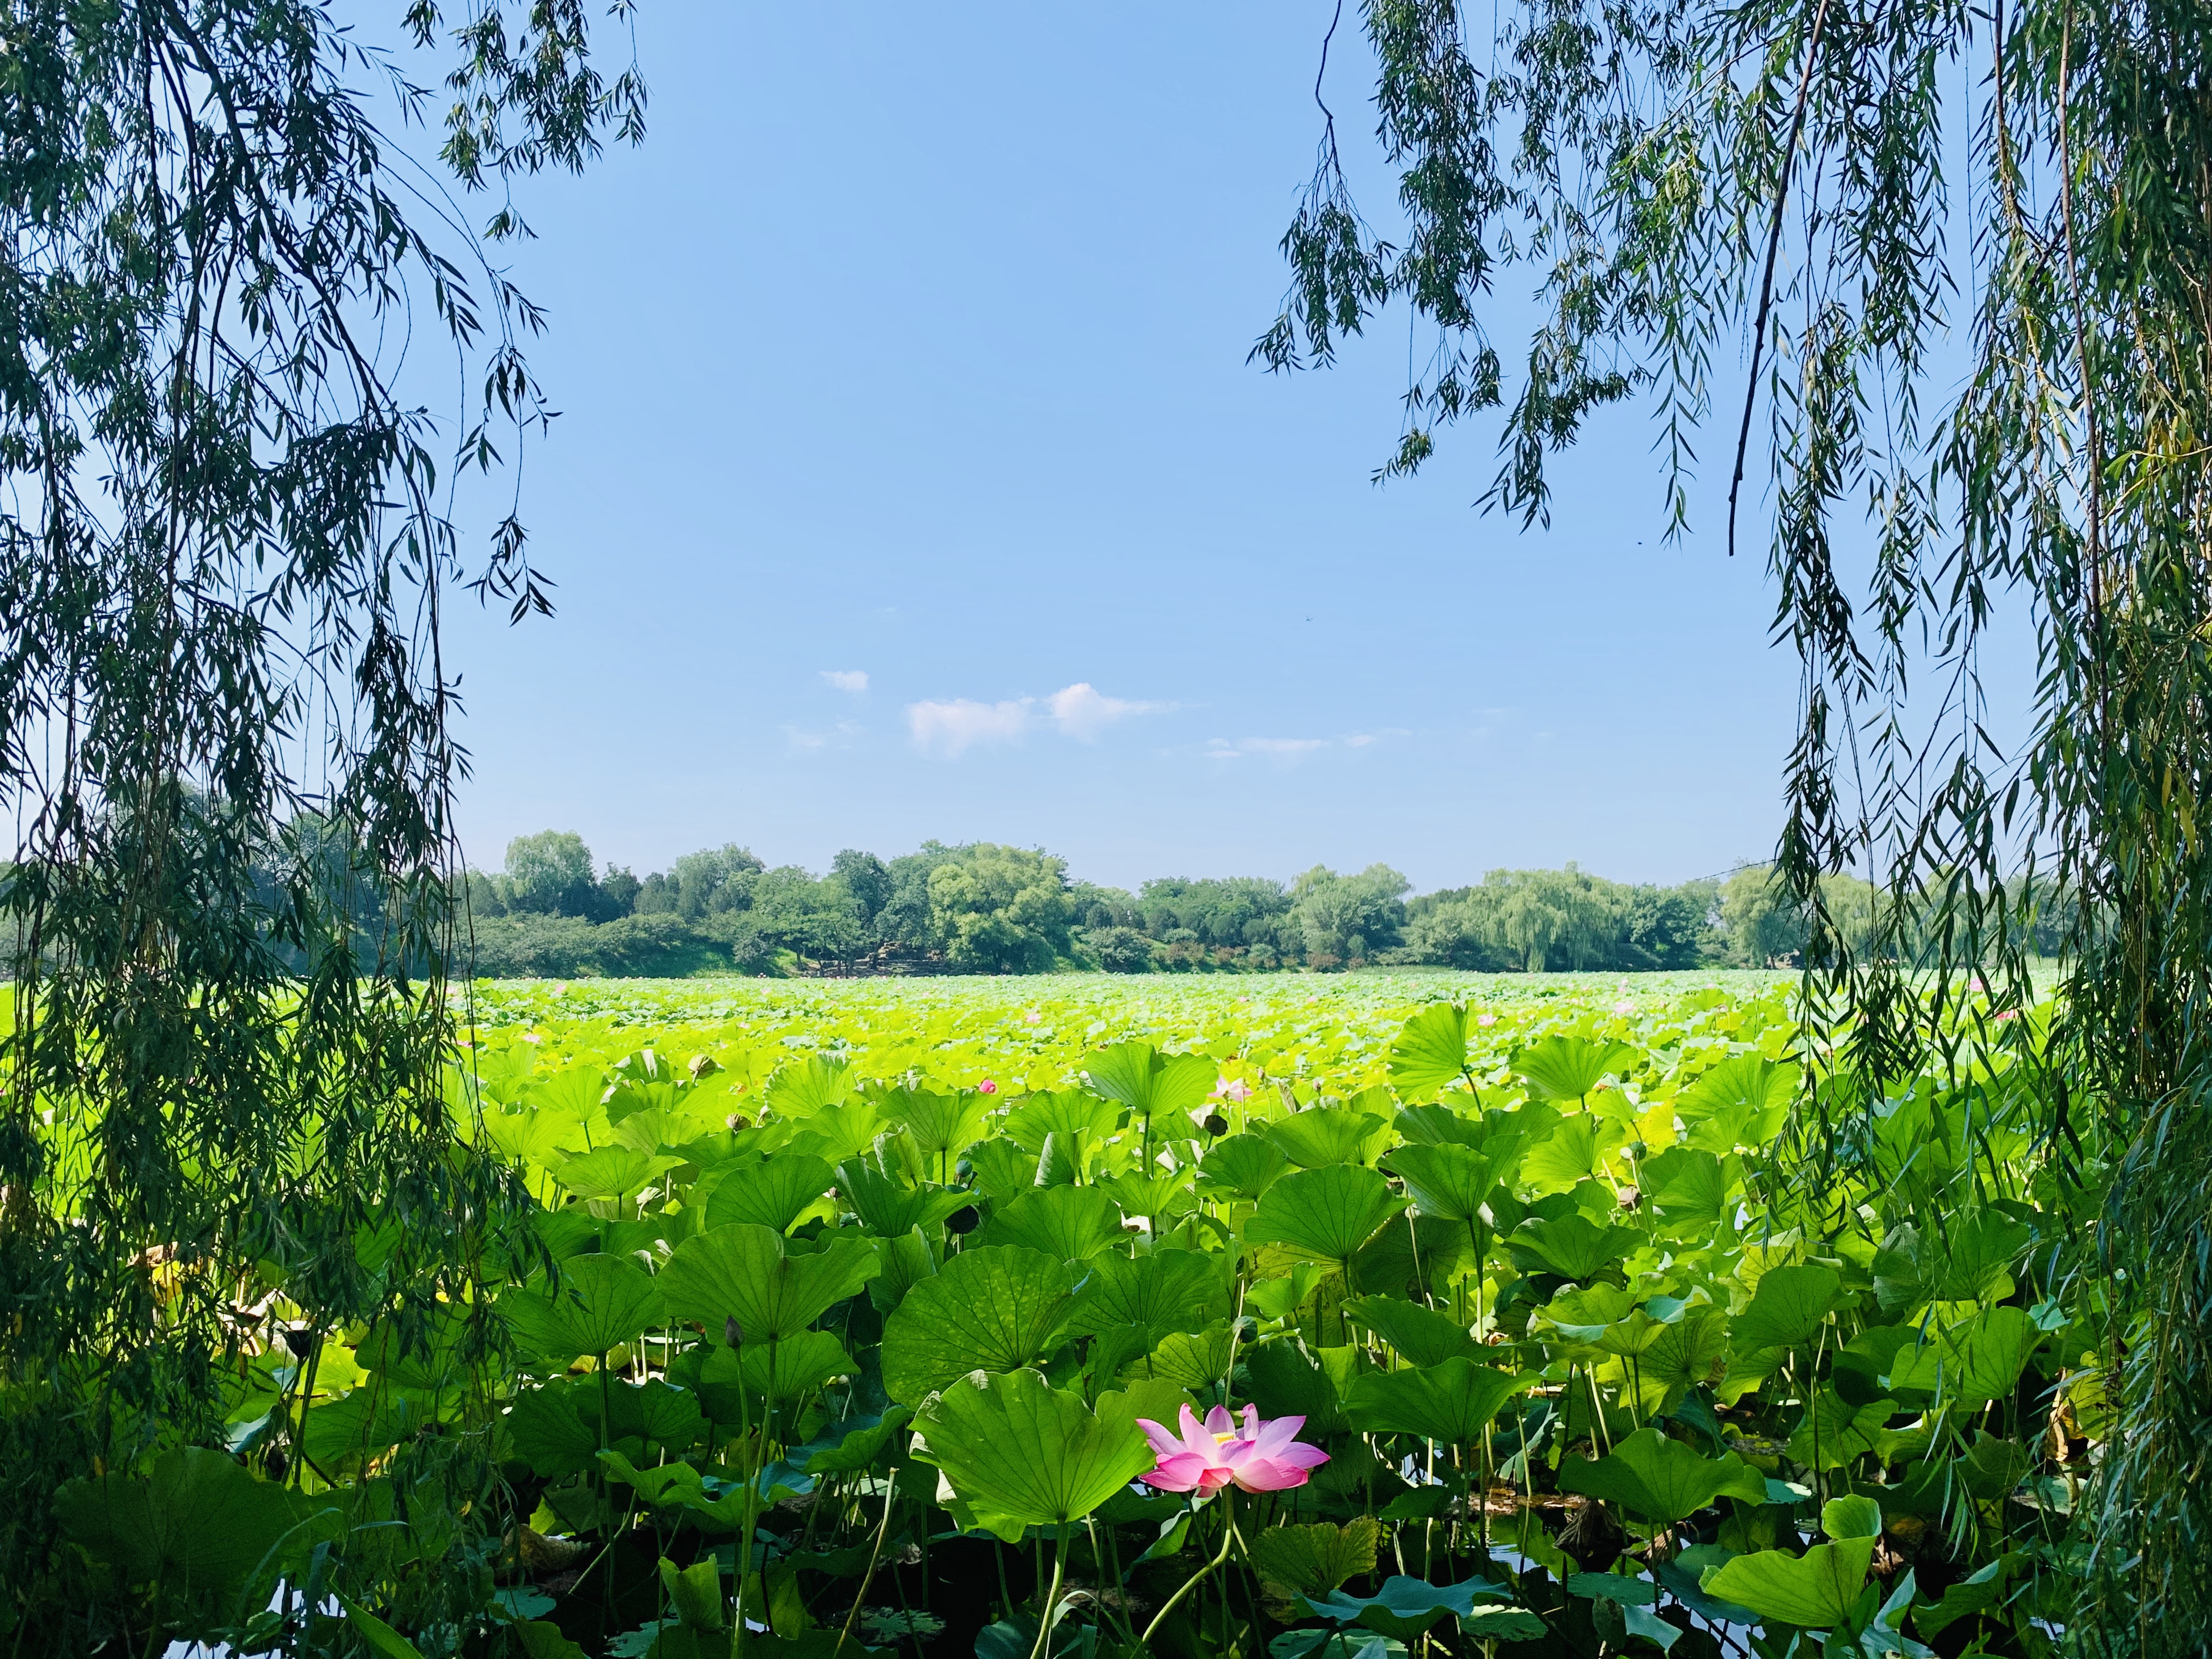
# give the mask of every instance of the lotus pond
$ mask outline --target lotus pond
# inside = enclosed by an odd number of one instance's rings
[[[195,1592],[259,1607],[260,1632],[393,1655],[1230,1656],[1371,1659],[1401,1654],[2042,1654],[2063,1632],[2076,1555],[2070,1520],[2106,1428],[2093,1273],[2098,1148],[2060,1163],[2018,1131],[2033,1018],[1995,1047],[1868,1097],[1825,1074],[1776,975],[1709,974],[1595,981],[1440,975],[482,987],[452,1092],[476,1152],[514,1168],[535,1207],[468,1289],[404,1320],[319,1333],[290,1323],[280,1269],[251,1291],[228,1448],[173,1450],[147,1476],[88,1478],[64,1509],[71,1540],[152,1628],[179,1596],[177,1553],[135,1546],[121,1508],[201,1536]],[[1776,1146],[1825,1113],[1837,1154],[1819,1182]],[[429,1462],[481,1470],[464,1500],[428,1500]]]

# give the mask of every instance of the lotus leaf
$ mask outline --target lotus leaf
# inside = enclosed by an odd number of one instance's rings
[[[1034,1370],[1017,1370],[956,1379],[920,1409],[916,1422],[927,1440],[929,1454],[981,1524],[1008,1541],[1018,1541],[1028,1526],[1057,1526],[1087,1515],[1154,1464],[1152,1447],[1133,1423],[1093,1414],[1076,1395],[1054,1389]]]
[[[1069,1312],[1075,1280],[1063,1259],[1024,1247],[1004,1245],[974,1248],[948,1260],[939,1273],[915,1285],[886,1322],[882,1349],[883,1383],[892,1399],[911,1406],[974,1371],[1008,1372],[1028,1365],[1048,1352]]]

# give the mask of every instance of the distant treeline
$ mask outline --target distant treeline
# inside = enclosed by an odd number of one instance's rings
[[[617,866],[600,871],[580,836],[552,830],[514,840],[500,873],[469,872],[466,890],[472,971],[483,977],[669,976],[711,972],[1036,972],[1079,968],[1123,973],[1262,970],[1427,964],[1484,971],[1617,971],[1788,964],[1802,946],[1805,928],[1759,866],[1671,887],[1616,883],[1577,869],[1492,872],[1476,884],[1410,897],[1407,878],[1382,864],[1347,875],[1317,866],[1289,883],[1255,877],[1148,880],[1136,893],[1068,878],[1065,860],[1036,849],[933,842],[889,861],[857,849],[839,853],[824,875],[764,862],[737,845],[693,853],[642,878]],[[1828,896],[1835,915],[1871,916],[1872,894],[1863,883],[1837,877]]]

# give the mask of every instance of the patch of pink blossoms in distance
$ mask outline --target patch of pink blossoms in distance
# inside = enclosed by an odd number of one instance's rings
[[[1249,1097],[1251,1090],[1248,1083],[1241,1078],[1218,1079],[1217,1085],[1212,1092],[1213,1096],[1228,1101],[1240,1103]]]
[[[1158,1459],[1153,1470],[1139,1477],[1148,1485],[1166,1491],[1194,1491],[1205,1498],[1231,1484],[1252,1492],[1279,1491],[1306,1484],[1310,1469],[1329,1461],[1326,1451],[1294,1437],[1306,1419],[1302,1416],[1285,1416],[1262,1422],[1255,1406],[1244,1407],[1241,1434],[1236,1419],[1224,1407],[1214,1407],[1201,1423],[1188,1404],[1181,1408],[1179,1437],[1153,1419],[1138,1419]]]
[[[1495,1013],[1485,1012],[1477,1016],[1475,1023],[1478,1026],[1486,1028],[1494,1025],[1498,1020]]]
[[[994,1081],[986,1078],[978,1085],[979,1092],[987,1095],[995,1094],[999,1088]]]
[[[1024,1023],[1030,1024],[1041,1023],[1042,1016],[1038,1011],[1033,1009],[1025,1012],[1024,1016]]]

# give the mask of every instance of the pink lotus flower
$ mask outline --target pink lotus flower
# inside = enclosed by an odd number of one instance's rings
[[[1625,999],[1615,1003],[1613,1010],[1617,1015],[1626,1017],[1632,1014],[1634,1011],[1634,1004],[1630,1000]]]
[[[992,1079],[985,1079],[978,1085],[979,1092],[987,1095],[996,1094],[998,1088],[996,1083]]]
[[[1248,1083],[1241,1078],[1222,1078],[1218,1080],[1217,1085],[1212,1093],[1215,1097],[1230,1101],[1241,1103],[1249,1097],[1251,1090]]]
[[[1229,1410],[1217,1405],[1201,1423],[1188,1404],[1180,1409],[1181,1437],[1152,1419],[1138,1419],[1158,1459],[1155,1468],[1139,1478],[1148,1485],[1166,1491],[1194,1491],[1205,1498],[1231,1484],[1250,1492],[1283,1490],[1304,1485],[1310,1469],[1329,1460],[1328,1453],[1293,1437],[1306,1419],[1302,1416],[1284,1416],[1262,1423],[1255,1405],[1243,1407],[1242,1433]]]
[[[1475,1023],[1480,1027],[1486,1028],[1496,1024],[1497,1018],[1494,1013],[1485,1012],[1477,1016]]]
[[[1040,1023],[1042,1018],[1041,1013],[1035,1010],[1030,1010],[1024,1014],[1024,1024],[1033,1024]]]

